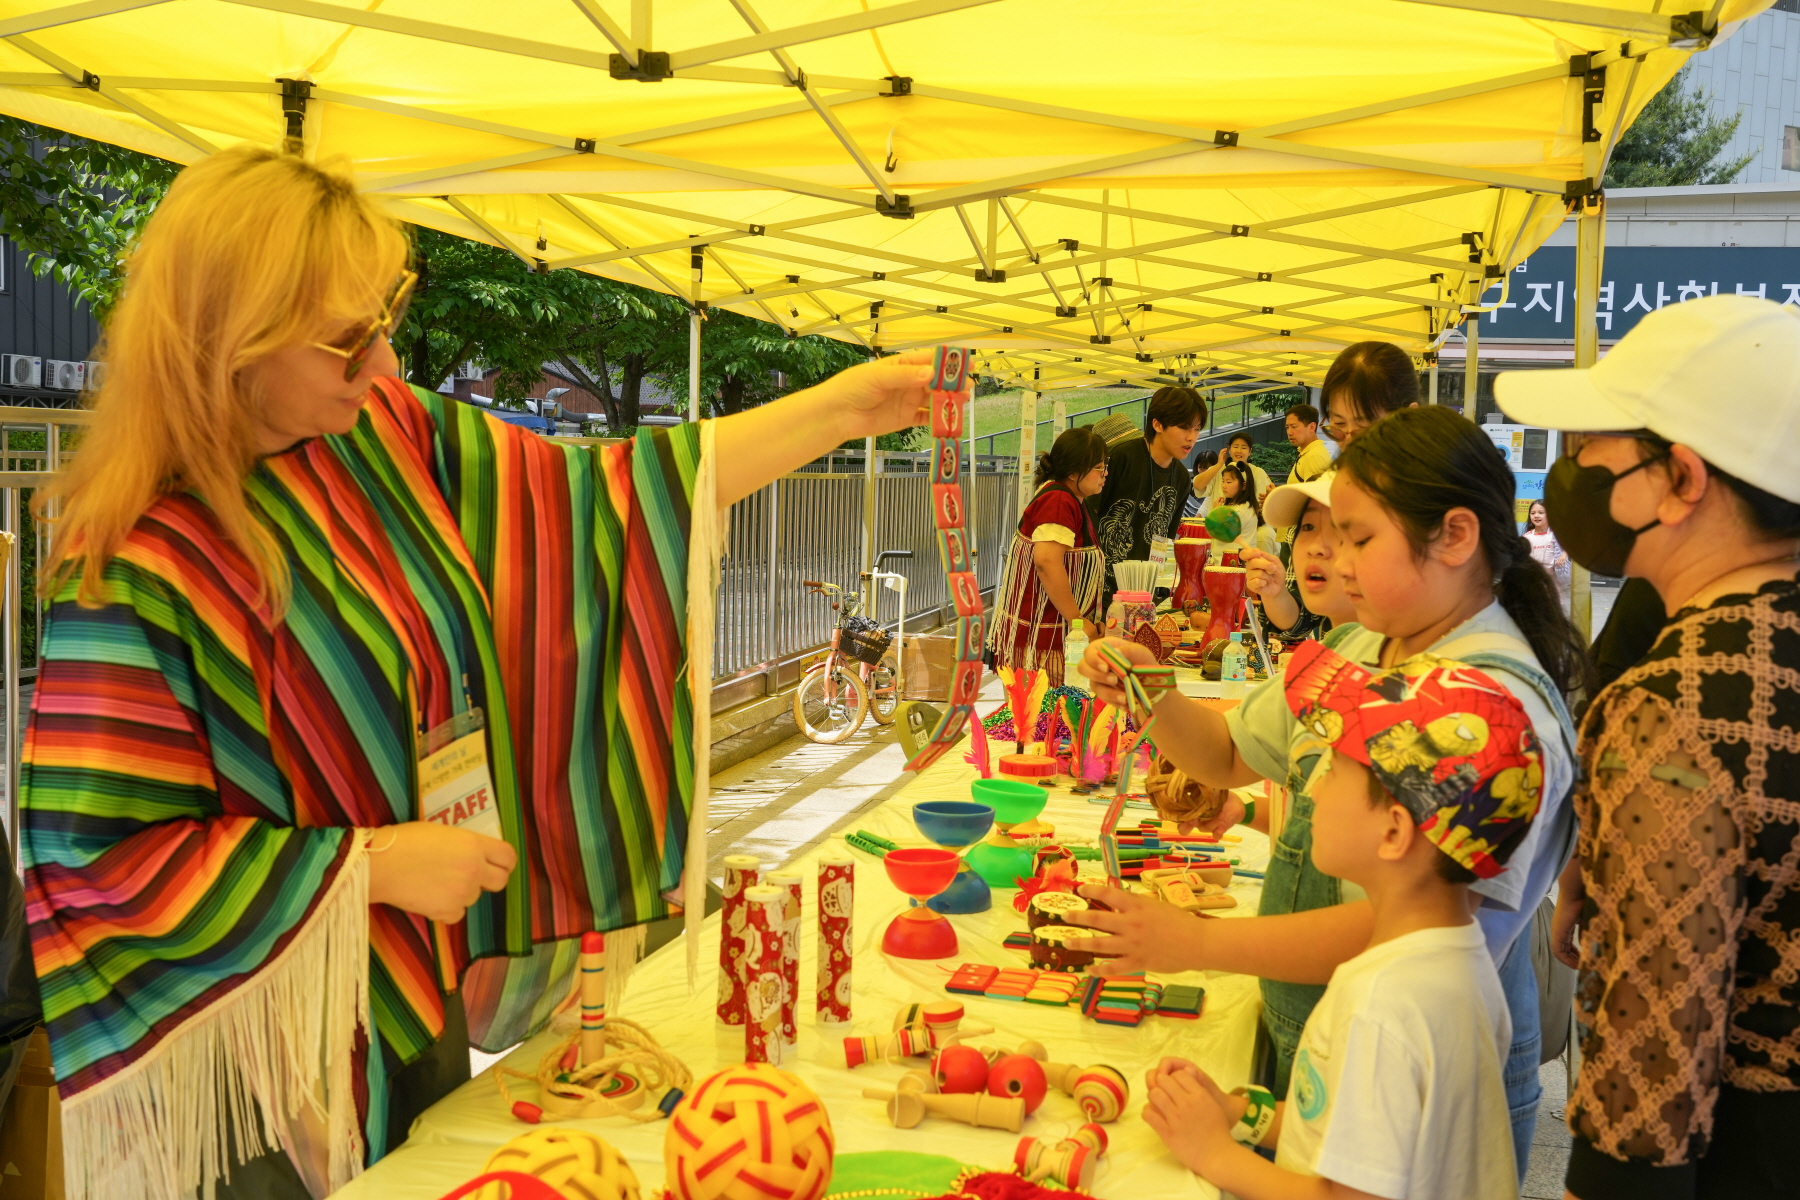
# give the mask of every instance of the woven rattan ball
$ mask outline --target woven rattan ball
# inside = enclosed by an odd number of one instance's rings
[[[487,1161],[483,1171],[513,1171],[531,1175],[556,1188],[569,1200],[639,1200],[640,1186],[634,1170],[615,1148],[601,1138],[585,1132],[554,1126],[543,1126],[503,1144]],[[482,1189],[477,1200],[500,1200],[508,1193],[504,1185],[495,1183]]]
[[[816,1200],[824,1195],[833,1173],[834,1138],[828,1114],[819,1098],[795,1076],[764,1063],[747,1063],[726,1068],[707,1078],[674,1109],[665,1139],[666,1185],[677,1200]]]

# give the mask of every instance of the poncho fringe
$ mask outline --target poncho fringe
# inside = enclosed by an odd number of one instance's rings
[[[137,1062],[64,1102],[61,1114],[67,1195],[72,1200],[188,1200],[235,1164],[282,1147],[280,1134],[296,1126],[324,1126],[326,1164],[311,1164],[305,1153],[292,1153],[305,1178],[324,1165],[327,1177],[306,1180],[316,1195],[328,1194],[347,1184],[363,1170],[364,1144],[353,1087],[356,1034],[368,1035],[370,956],[368,830],[357,830],[346,859],[308,920],[279,955],[225,997],[168,1034]]]

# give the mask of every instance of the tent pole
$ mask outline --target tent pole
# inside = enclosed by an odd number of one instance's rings
[[[1431,359],[1429,367],[1429,405],[1436,406],[1439,402],[1439,368],[1437,356],[1434,354]]]
[[[1463,415],[1472,422],[1479,422],[1480,418],[1478,397],[1479,381],[1479,313],[1469,313],[1465,318],[1463,327],[1465,336],[1466,353],[1463,404]]]
[[[973,389],[971,385],[970,397],[967,403],[965,416],[968,452],[968,478],[965,490],[965,498],[968,541],[972,561],[980,550],[977,516],[978,504],[978,481],[975,434],[975,407]]]
[[[1029,388],[1020,392],[1018,460],[1018,511],[1022,515],[1035,490],[1032,482],[1036,459],[1037,403],[1041,393]],[[1037,372],[1035,368],[1032,389],[1036,387]]]
[[[1597,299],[1601,281],[1604,246],[1604,200],[1597,195],[1585,198],[1578,210],[1574,334],[1574,367],[1590,368],[1598,361]],[[1594,637],[1590,572],[1578,563],[1571,563],[1571,618],[1583,637],[1591,642]]]
[[[704,246],[695,246],[691,252],[691,276],[692,292],[690,312],[689,363],[689,422],[697,422],[700,417],[701,325],[702,319],[701,294],[704,260]]]
[[[876,437],[870,436],[865,439],[865,472],[863,506],[863,539],[862,570],[868,572],[874,570],[875,544],[877,525],[877,458]],[[871,581],[870,590],[871,617],[875,616],[872,609],[879,604],[878,594]]]

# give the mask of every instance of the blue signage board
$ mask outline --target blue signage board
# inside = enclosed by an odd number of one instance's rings
[[[1597,307],[1598,334],[1603,341],[1617,340],[1648,313],[1671,304],[1713,294],[1749,294],[1800,307],[1800,247],[1623,247],[1606,249]],[[1574,310],[1574,247],[1543,247],[1513,270],[1505,305],[1481,316],[1480,336],[1518,339],[1573,340]],[[1487,293],[1486,302],[1491,304],[1500,294],[1496,283]]]

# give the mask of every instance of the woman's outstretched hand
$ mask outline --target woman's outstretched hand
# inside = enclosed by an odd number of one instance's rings
[[[859,364],[786,398],[720,419],[715,424],[717,503],[725,507],[847,441],[930,424],[929,397],[935,350],[920,349]],[[966,407],[971,391],[964,389],[958,403]]]
[[[375,829],[370,846],[369,903],[384,903],[445,923],[460,922],[482,893],[503,890],[518,858],[510,843],[470,831],[432,822],[416,821]]]
[[[930,423],[929,390],[936,350],[920,349],[863,363],[840,372],[810,390],[820,402],[841,412],[846,422],[846,437],[874,436]],[[960,402],[966,406],[969,393],[965,388]]]

